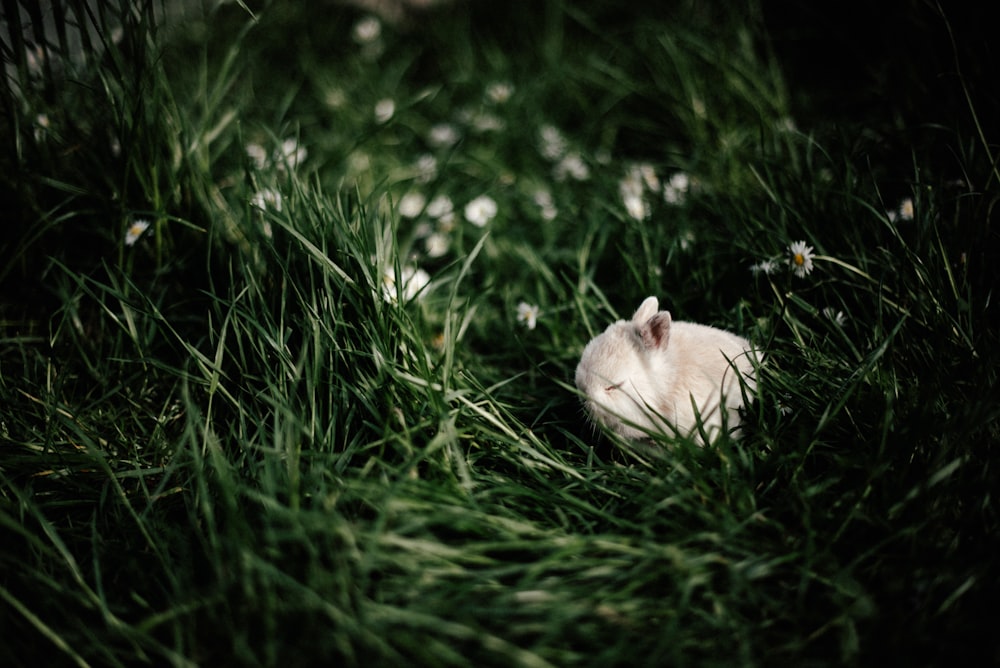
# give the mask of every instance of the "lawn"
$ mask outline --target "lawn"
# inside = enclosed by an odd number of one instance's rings
[[[951,15],[921,0],[808,7],[785,1],[639,3],[466,0],[390,17],[335,2],[4,2],[2,17],[0,327],[0,665],[105,666],[539,666],[988,665],[1000,662],[1000,519],[995,495],[1000,488],[1000,335],[994,295],[1000,251],[996,48],[976,11]],[[585,343],[652,294],[677,319],[713,325],[747,337],[767,355],[744,409],[742,432],[706,444],[661,433],[636,444],[588,422],[572,378]]]

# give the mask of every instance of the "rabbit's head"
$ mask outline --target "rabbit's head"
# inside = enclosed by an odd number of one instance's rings
[[[629,321],[620,320],[612,324],[585,347],[575,373],[575,385],[583,393],[585,409],[592,420],[627,438],[639,439],[646,437],[648,431],[661,430],[670,422],[672,416],[663,414],[669,405],[663,396],[665,381],[669,381],[669,371],[666,353],[670,335],[671,319],[669,312],[658,310],[658,299],[649,296],[640,306]]]

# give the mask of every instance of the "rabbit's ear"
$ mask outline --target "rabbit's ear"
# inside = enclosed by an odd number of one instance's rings
[[[658,300],[654,295],[645,299],[634,314],[631,321],[636,325],[640,327],[656,314],[658,310]]]
[[[670,313],[666,311],[656,313],[644,323],[639,326],[638,330],[644,344],[648,348],[656,348],[665,349],[669,341],[670,328],[672,320]]]

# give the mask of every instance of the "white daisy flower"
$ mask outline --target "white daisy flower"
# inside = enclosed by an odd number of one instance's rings
[[[530,330],[534,330],[537,324],[537,320],[539,316],[539,307],[536,305],[531,305],[522,301],[517,306],[517,320],[523,323]]]
[[[449,233],[455,230],[455,219],[456,217],[454,212],[451,212],[437,219],[437,230],[444,233]]]
[[[395,112],[395,102],[390,98],[384,98],[376,103],[374,110],[374,114],[375,118],[378,123],[386,123],[392,118]]]
[[[843,312],[844,311],[835,310],[831,307],[826,307],[822,309],[822,314],[836,325],[842,327],[846,324],[847,318]]]
[[[338,110],[344,107],[348,101],[347,95],[343,89],[338,87],[333,87],[326,91],[323,99],[325,104],[331,109]]]
[[[146,220],[140,219],[134,221],[129,227],[126,232],[124,242],[126,246],[133,246],[144,232],[149,228],[150,222]]]
[[[457,128],[453,124],[447,123],[438,123],[431,128],[428,137],[428,143],[432,146],[439,148],[447,148],[456,144],[460,139],[460,134]]]
[[[565,155],[555,166],[553,172],[554,178],[558,181],[562,181],[569,177],[578,181],[583,181],[588,179],[590,175],[590,169],[579,152],[572,152]]]
[[[48,115],[44,113],[41,113],[36,116],[34,127],[34,132],[33,132],[36,142],[40,142],[51,127],[51,123]]]
[[[366,16],[358,21],[354,26],[352,32],[353,39],[360,44],[369,44],[375,42],[381,36],[382,28],[381,20],[374,16]]]
[[[420,192],[413,191],[405,194],[400,200],[398,204],[398,211],[403,217],[410,218],[415,218],[423,212],[426,204],[426,197]]]
[[[308,154],[307,149],[299,145],[298,141],[294,137],[284,140],[280,149],[275,152],[274,161],[280,166],[287,166],[290,168],[295,168],[299,165],[304,162]]]
[[[270,209],[281,212],[282,208],[282,197],[279,191],[271,189],[264,189],[254,194],[251,200],[251,205],[263,211]]]
[[[623,203],[629,216],[637,220],[644,220],[650,214],[645,199],[640,195],[628,194],[623,197]]]
[[[545,207],[554,206],[554,200],[552,196],[551,191],[545,188],[538,188],[533,194],[533,200],[536,205],[543,208]]]
[[[677,205],[683,203],[690,187],[690,180],[687,174],[682,172],[678,172],[672,175],[668,183],[664,186],[663,191],[664,201],[669,204]]]
[[[625,176],[619,181],[619,191],[623,196],[630,195],[642,195],[644,187],[640,172],[636,168],[631,168],[626,171]]]
[[[441,232],[433,232],[425,238],[424,244],[427,255],[432,258],[438,258],[444,256],[449,251],[451,242],[449,235]]]
[[[805,241],[792,242],[788,249],[789,255],[789,264],[791,268],[798,277],[804,277],[810,273],[813,269],[813,247],[807,246]]]
[[[478,227],[483,227],[497,215],[498,209],[497,202],[487,195],[482,195],[469,202],[465,207],[464,214],[466,219]]]
[[[408,302],[421,295],[424,289],[430,282],[430,275],[422,269],[404,265],[401,270],[401,276],[397,278],[394,268],[386,268],[383,277],[383,295],[387,302],[395,302],[397,298],[397,282],[401,283],[403,301]]]
[[[914,203],[912,198],[905,198],[900,203],[897,210],[897,219],[905,221],[911,221],[914,217]]]
[[[498,104],[502,104],[508,101],[514,93],[514,86],[507,82],[492,82],[486,89],[486,97],[491,103]]]
[[[455,229],[456,214],[452,206],[450,198],[446,196],[439,196],[439,206],[431,206],[435,204],[433,199],[427,210],[428,215],[435,219],[438,230],[445,232],[451,232]]]
[[[245,153],[251,161],[256,169],[263,170],[266,166],[268,162],[268,156],[264,147],[257,143],[248,143],[245,147]]]
[[[542,217],[545,221],[553,221],[558,215],[558,210],[555,206],[554,200],[549,190],[543,188],[536,191],[533,196],[534,203],[540,208]]]
[[[503,120],[494,114],[488,113],[477,113],[470,118],[469,122],[475,131],[482,133],[500,131],[505,128],[505,124]]]
[[[454,206],[452,200],[445,194],[435,196],[426,206],[425,213],[431,218],[439,220],[451,216],[454,210]]]
[[[628,169],[625,176],[619,181],[619,192],[628,215],[637,220],[643,220],[648,216],[649,212],[644,196],[644,183],[641,171],[638,167],[634,166]]]
[[[568,142],[557,127],[550,125],[544,125],[539,129],[540,147],[540,153],[546,160],[555,161],[563,157],[568,149]]]
[[[749,268],[754,275],[762,273],[766,275],[771,275],[777,272],[778,268],[778,263],[771,259],[765,259],[758,263],[756,263]]]
[[[415,182],[423,184],[429,183],[437,177],[438,171],[438,165],[437,160],[432,154],[423,154],[417,160],[414,166],[416,171]]]
[[[629,170],[633,171],[642,182],[648,190],[656,192],[660,189],[660,180],[653,166],[648,163],[638,163]]]

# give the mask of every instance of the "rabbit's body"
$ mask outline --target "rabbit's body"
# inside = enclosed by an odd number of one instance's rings
[[[627,438],[646,438],[651,430],[701,438],[698,429],[699,421],[710,439],[724,426],[731,429],[739,424],[739,409],[742,404],[741,375],[752,390],[754,365],[750,358],[752,347],[746,339],[720,329],[688,322],[673,322],[668,311],[658,311],[658,300],[652,296],[643,302],[630,321],[621,320],[614,323],[585,347],[575,377],[577,387],[585,396],[585,406],[592,420]]]

